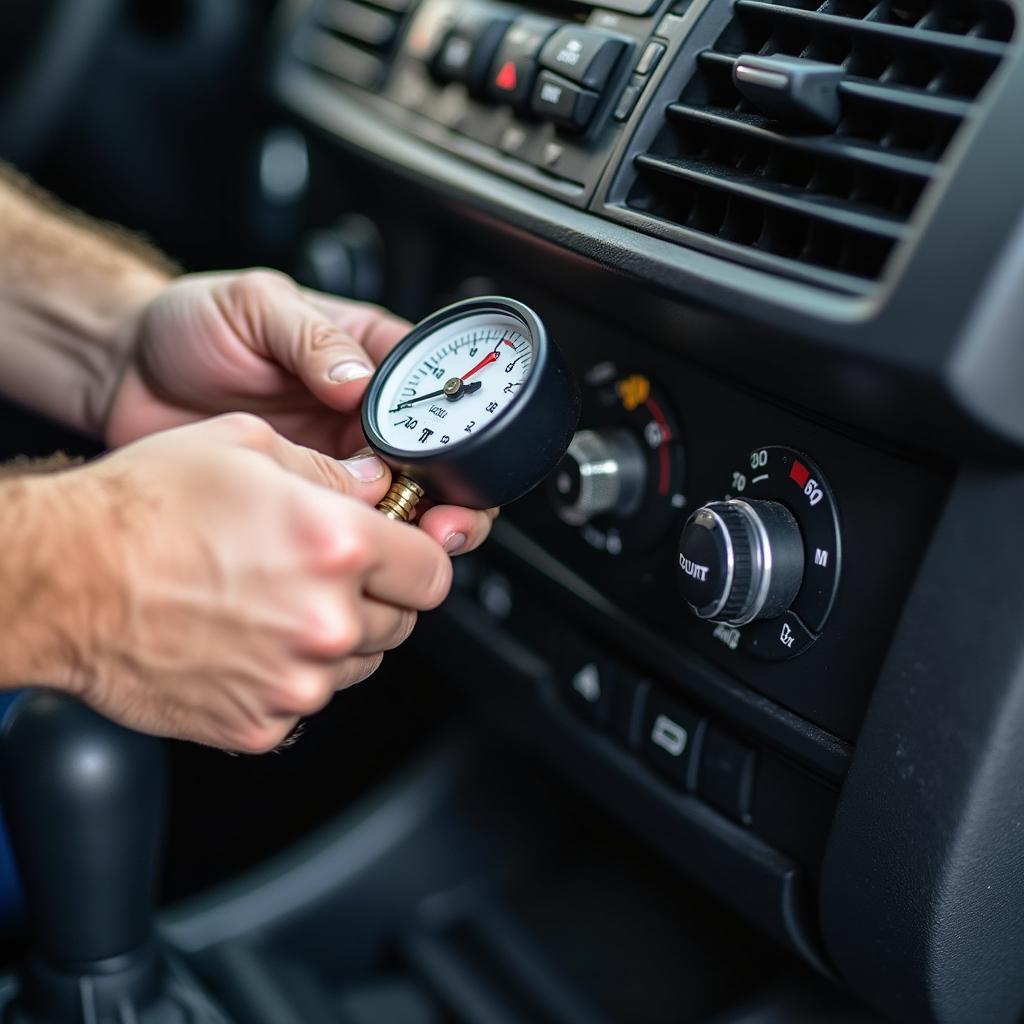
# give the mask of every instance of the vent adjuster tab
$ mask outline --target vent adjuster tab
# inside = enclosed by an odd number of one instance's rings
[[[835,128],[841,116],[839,86],[844,77],[842,66],[782,55],[759,55],[747,54],[735,58],[732,74],[733,83],[740,93],[769,117],[823,130]]]

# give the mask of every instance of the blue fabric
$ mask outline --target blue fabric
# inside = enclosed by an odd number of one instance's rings
[[[24,911],[24,898],[7,831],[0,812],[0,932],[10,931],[21,921]],[[23,691],[0,693],[0,727],[10,710]]]

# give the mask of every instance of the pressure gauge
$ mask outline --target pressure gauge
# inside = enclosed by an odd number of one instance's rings
[[[573,436],[580,412],[579,389],[537,314],[521,303],[503,296],[468,299],[442,309],[421,322],[397,345],[379,367],[366,394],[361,424],[369,444],[396,474],[392,489],[378,507],[392,518],[409,519],[417,501],[424,493],[432,500],[480,509],[507,504],[536,486],[558,464]]]

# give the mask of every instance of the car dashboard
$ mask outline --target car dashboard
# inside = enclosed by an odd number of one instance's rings
[[[1019,758],[1024,552],[1015,537],[1021,498],[1024,240],[1021,11],[1008,0],[608,0],[600,6],[562,0],[508,4],[483,0],[288,0],[277,14],[268,82],[281,119],[261,157],[265,190],[287,195],[290,169],[308,181],[308,215],[321,229],[308,263],[321,286],[353,251],[352,214],[372,226],[389,303],[414,319],[458,298],[505,293],[537,309],[580,382],[583,416],[566,461],[550,480],[502,512],[489,545],[457,562],[453,595],[416,630],[414,656],[469,694],[479,711],[617,821],[637,851],[647,848],[792,954],[894,1020],[1015,1021],[1023,1005]],[[694,516],[732,500],[781,504],[795,526],[802,573],[776,608],[737,624],[694,615],[687,587],[708,568],[685,540]]]

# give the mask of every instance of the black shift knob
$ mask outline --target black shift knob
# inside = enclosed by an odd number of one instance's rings
[[[0,781],[4,811],[27,897],[35,956],[49,969],[66,973],[89,972],[91,964],[141,953],[151,937],[164,810],[166,777],[162,742],[118,727],[71,698],[49,691],[33,691],[21,698],[8,716],[0,745]]]

